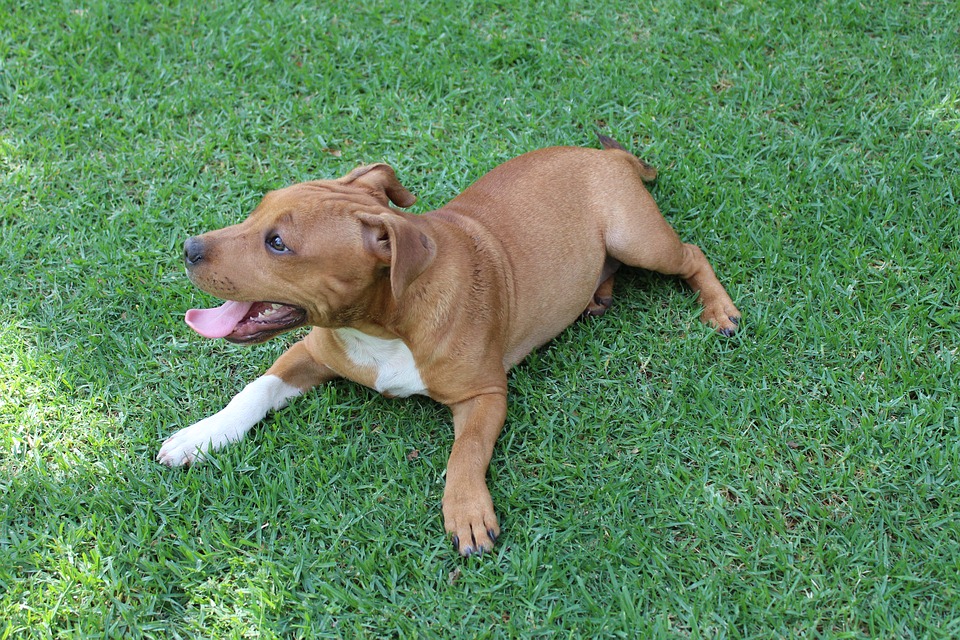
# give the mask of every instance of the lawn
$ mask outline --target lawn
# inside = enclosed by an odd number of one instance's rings
[[[419,2],[145,2],[0,0],[0,528],[0,638],[482,637],[943,638],[960,636],[960,169],[960,6],[953,2],[743,0]],[[744,315],[741,333],[727,340],[699,323],[695,297],[674,279],[637,271],[620,277],[612,312],[571,328],[510,373],[510,411],[488,475],[504,532],[493,553],[463,561],[444,537],[439,505],[452,433],[448,411],[426,399],[390,400],[349,383],[334,383],[295,401],[206,465],[173,471],[153,461],[164,437],[219,409],[296,338],[290,335],[250,349],[198,338],[182,322],[184,309],[216,302],[186,281],[179,256],[185,237],[242,219],[266,191],[305,179],[338,177],[361,163],[387,161],[419,199],[413,211],[434,209],[500,161],[551,144],[595,146],[597,130],[615,138],[661,170],[652,192],[681,237],[702,247]]]

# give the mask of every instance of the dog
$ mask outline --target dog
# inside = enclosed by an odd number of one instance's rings
[[[163,444],[156,459],[171,467],[188,466],[242,436],[268,413],[318,385],[337,378],[348,378],[392,398],[423,394],[451,408],[455,431],[441,504],[445,530],[461,556],[490,551],[501,531],[485,478],[494,447],[506,417],[507,371],[583,315],[600,315],[610,307],[615,273],[622,264],[682,277],[699,296],[703,321],[728,337],[736,331],[741,315],[699,247],[683,243],[661,214],[644,183],[656,179],[656,170],[607,136],[600,136],[601,149],[553,147],[527,153],[496,167],[440,209],[416,216],[399,210],[416,202],[388,164],[363,165],[338,179],[305,182],[268,193],[244,222],[185,240],[183,256],[189,279],[201,290],[228,301],[217,309],[188,310],[184,321],[201,336],[244,344],[258,343],[301,326],[313,329],[281,355],[265,374],[248,384],[219,412],[173,434]]]

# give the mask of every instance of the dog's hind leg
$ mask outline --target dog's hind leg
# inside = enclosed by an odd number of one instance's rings
[[[654,201],[638,179],[636,183],[636,194],[629,211],[624,209],[609,217],[611,226],[605,235],[608,254],[625,264],[671,275],[679,275],[698,295],[703,308],[700,320],[712,326],[723,335],[730,336],[736,331],[741,315],[701,250],[696,245],[683,243],[673,229],[662,216]]]
[[[610,257],[608,257],[604,265],[597,288],[590,302],[581,315],[581,318],[601,316],[609,310],[612,305],[615,274],[622,263]]]

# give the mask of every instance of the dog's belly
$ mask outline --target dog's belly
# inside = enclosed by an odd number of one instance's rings
[[[341,328],[334,331],[342,344],[345,356],[358,367],[373,370],[376,378],[370,386],[385,395],[395,397],[405,397],[416,394],[429,395],[421,377],[412,353],[401,339],[385,339],[369,335],[355,329]]]
[[[599,283],[605,258],[601,248],[589,247],[574,258],[564,260],[558,250],[531,251],[514,258],[513,263],[522,265],[518,275],[513,278],[516,301],[510,323],[504,363],[507,370],[519,363],[534,349],[550,341],[578,319],[591,301]],[[529,260],[529,254],[545,256],[542,262],[546,267]],[[567,255],[574,255],[572,248]]]

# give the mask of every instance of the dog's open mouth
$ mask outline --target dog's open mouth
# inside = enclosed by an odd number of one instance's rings
[[[234,343],[252,343],[264,341],[275,335],[295,328],[304,324],[307,312],[297,307],[280,303],[260,302],[243,302],[229,301],[219,307],[210,309],[190,309],[185,316],[185,321],[190,327],[202,336],[209,338],[223,338]]]

